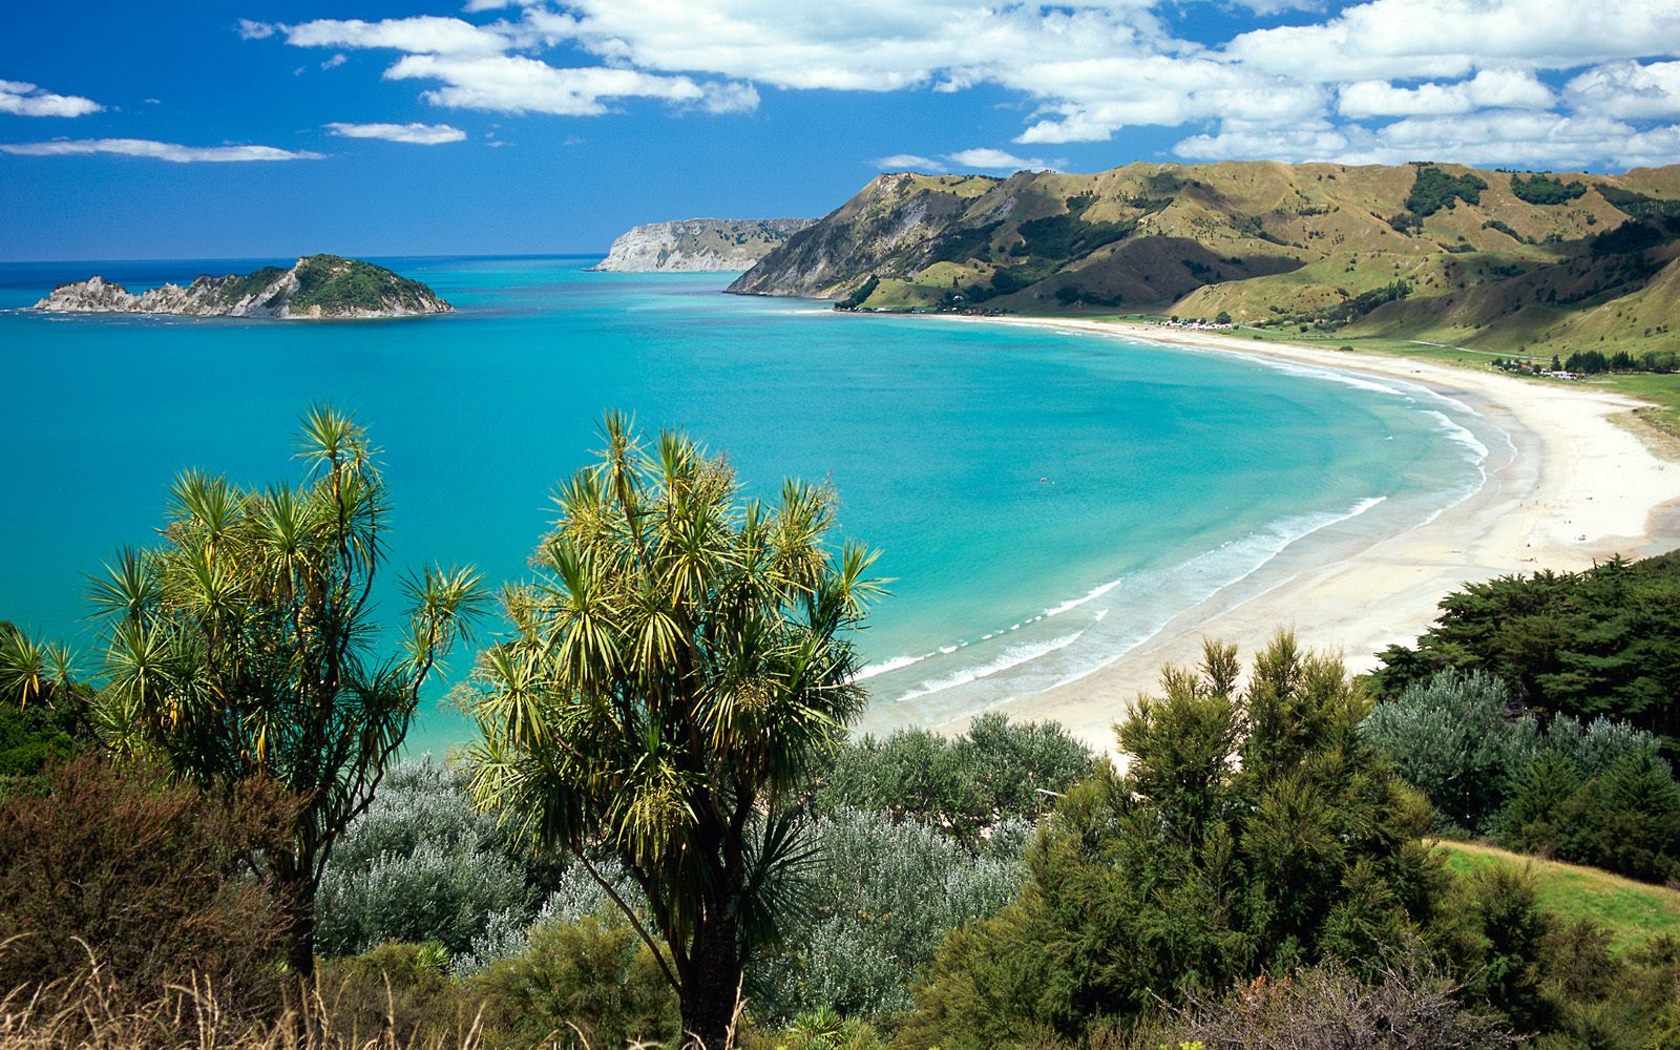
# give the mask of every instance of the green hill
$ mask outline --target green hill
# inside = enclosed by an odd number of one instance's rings
[[[1209,165],[1135,164],[1095,174],[1022,172],[1008,178],[900,173],[881,175],[830,215],[795,235],[732,285],[732,292],[844,299],[873,281],[855,306],[867,310],[1050,313],[1158,312],[1314,331],[1430,340],[1493,351],[1568,352],[1589,343],[1637,352],[1680,347],[1671,320],[1680,295],[1680,166],[1610,175],[1528,175],[1443,164],[1375,166],[1233,162]]]
[[[1539,901],[1543,909],[1566,920],[1587,919],[1611,932],[1613,950],[1618,952],[1660,935],[1680,936],[1680,892],[1661,886],[1644,883],[1591,868],[1535,858],[1476,843],[1441,841],[1436,846],[1445,853],[1448,869],[1462,875],[1497,863],[1528,867],[1534,873]]]

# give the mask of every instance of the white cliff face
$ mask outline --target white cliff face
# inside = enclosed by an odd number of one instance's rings
[[[755,220],[691,219],[636,226],[615,240],[606,258],[592,269],[600,271],[637,272],[727,272],[748,270],[762,257],[813,222],[806,219],[767,219]]]
[[[453,308],[424,286],[373,265],[331,256],[303,257],[289,270],[271,267],[246,275],[200,276],[186,287],[171,283],[136,294],[97,275],[87,280],[59,286],[33,307],[44,312],[85,313],[127,313],[256,318],[351,319],[411,316],[451,312]],[[353,292],[343,292],[331,283],[354,270],[364,279],[364,284]]]

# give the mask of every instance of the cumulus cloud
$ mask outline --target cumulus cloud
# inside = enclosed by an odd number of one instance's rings
[[[941,173],[947,170],[947,166],[942,162],[932,158],[915,154],[902,153],[878,158],[875,163],[878,170],[887,171],[914,170],[926,173]]]
[[[761,87],[790,90],[963,92],[985,85],[1012,93],[1027,114],[1014,140],[1023,145],[1105,141],[1130,126],[1183,127],[1180,156],[1215,157],[1223,149],[1279,158],[1386,155],[1385,149],[1413,148],[1417,155],[1467,161],[1471,153],[1545,156],[1545,127],[1555,134],[1557,164],[1602,148],[1593,163],[1618,165],[1661,154],[1668,137],[1659,122],[1680,113],[1680,51],[1680,5],[1671,0],[1366,0],[1338,8],[1312,0],[1226,0],[1262,15],[1289,13],[1288,23],[1203,42],[1176,37],[1162,0],[1020,0],[990,5],[964,0],[859,0],[838,13],[832,0],[464,0],[461,12],[379,20],[325,19],[267,28],[295,46],[398,51],[385,77],[429,82],[422,97],[441,106],[577,116],[609,113],[621,99],[655,99],[685,109],[724,113],[753,110]],[[1591,131],[1594,117],[1623,123],[1624,150]],[[1499,133],[1481,143],[1463,135],[1476,122]]]
[[[377,139],[394,142],[423,145],[435,145],[462,141],[467,137],[463,130],[444,124],[430,125],[422,123],[397,124],[393,123],[351,123],[335,122],[324,125],[333,135],[341,137]]]
[[[174,163],[283,161],[292,160],[320,159],[321,154],[307,151],[294,151],[260,145],[233,145],[209,147],[197,147],[151,140],[119,138],[72,140],[66,139],[28,143],[0,143],[0,152],[26,156],[58,156],[104,154],[155,159]]]
[[[957,167],[970,169],[1019,171],[1024,170],[1043,170],[1049,167],[1045,161],[1037,158],[1023,158],[1002,150],[991,148],[971,148],[949,154],[948,159]]]
[[[101,111],[104,107],[88,98],[61,95],[46,91],[32,83],[0,80],[0,113],[34,117],[77,117]]]
[[[247,40],[265,39],[273,35],[276,31],[276,25],[242,18],[237,22],[237,30],[241,38]]]
[[[1626,119],[1680,117],[1680,62],[1658,62],[1645,65],[1629,61],[1598,66],[1573,77],[1565,87],[1565,94],[1578,111]]]
[[[1396,86],[1388,81],[1362,81],[1341,87],[1338,107],[1341,114],[1356,119],[1373,117],[1460,114],[1486,108],[1547,109],[1555,103],[1553,92],[1528,71],[1483,70],[1470,79],[1449,84],[1426,83],[1410,88]]]

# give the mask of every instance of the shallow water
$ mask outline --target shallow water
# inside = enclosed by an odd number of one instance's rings
[[[144,543],[158,523],[170,477],[193,464],[254,484],[293,475],[289,444],[299,413],[321,399],[355,410],[382,447],[394,500],[392,564],[468,561],[497,581],[518,577],[549,516],[548,491],[586,459],[603,409],[627,408],[647,427],[683,427],[729,456],[748,484],[770,491],[785,474],[832,481],[843,498],[842,529],[879,547],[893,590],[860,638],[878,718],[919,717],[929,700],[969,710],[1088,671],[1146,636],[1175,612],[1252,573],[1305,536],[1401,527],[1460,497],[1480,481],[1478,422],[1423,391],[1218,354],[1017,327],[836,314],[819,304],[718,295],[728,276],[589,274],[580,259],[380,259],[456,303],[458,315],[397,322],[297,323],[0,313],[0,350],[12,392],[0,417],[0,483],[8,510],[0,522],[0,617],[95,648],[85,623],[84,577],[123,543]],[[0,308],[25,307],[56,283],[98,273],[134,287],[283,261],[0,265]],[[419,746],[444,747],[469,732],[461,716],[440,706],[441,684],[415,733]]]

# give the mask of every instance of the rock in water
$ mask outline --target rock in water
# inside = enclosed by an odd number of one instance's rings
[[[33,307],[45,312],[130,313],[261,318],[353,319],[401,317],[452,312],[453,308],[425,285],[368,262],[322,254],[300,258],[292,268],[266,267],[245,275],[199,276],[186,287],[171,283],[136,294],[97,275],[87,280],[59,286]]]
[[[690,219],[636,226],[614,241],[606,258],[590,269],[601,271],[638,272],[678,271],[689,272],[744,271],[813,221],[808,219]]]

